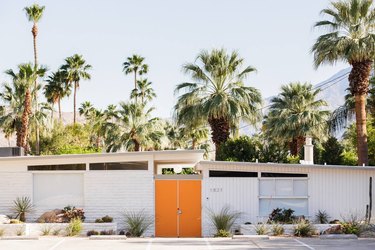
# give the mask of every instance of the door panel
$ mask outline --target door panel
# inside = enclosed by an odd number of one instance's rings
[[[159,237],[177,237],[177,180],[155,180],[155,235]]]
[[[179,237],[201,237],[201,180],[179,180],[179,208],[181,212],[179,216]]]

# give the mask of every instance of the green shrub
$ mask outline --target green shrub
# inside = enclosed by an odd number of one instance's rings
[[[241,136],[235,139],[230,139],[220,146],[216,153],[217,160],[228,161],[254,162],[258,158],[258,153],[256,147],[256,142],[251,138],[247,136]]]
[[[268,233],[268,228],[266,224],[260,223],[262,224],[259,224],[255,226],[255,230],[257,235],[267,235]]]
[[[26,220],[26,214],[31,212],[33,209],[33,205],[30,198],[25,196],[21,197],[17,197],[15,201],[13,201],[14,204],[13,209],[16,213],[16,218],[19,218],[20,221],[25,222]]]
[[[342,163],[343,165],[352,166],[356,166],[358,161],[358,158],[356,153],[352,151],[345,151],[341,154],[342,156]]]
[[[308,221],[303,219],[299,219],[301,220],[298,220],[297,224],[294,228],[294,232],[292,233],[296,236],[301,237],[308,237],[313,235],[314,233],[315,235],[315,229],[312,224]]]
[[[284,233],[284,229],[282,225],[277,223],[273,223],[275,224],[272,224],[272,226],[271,230],[273,235],[276,236],[283,235]]]
[[[345,234],[354,234],[358,236],[361,232],[364,226],[361,222],[357,215],[353,214],[351,214],[347,217],[343,217],[343,222],[341,222],[342,227],[344,235]]]
[[[152,223],[151,217],[145,214],[144,210],[142,210],[138,212],[126,212],[125,215],[125,224],[127,227],[127,229],[131,236],[136,237],[141,237],[144,233],[149,227]]]
[[[113,218],[107,215],[101,218],[96,220],[95,222],[98,223],[109,223],[113,222]]]
[[[299,164],[300,162],[300,158],[299,156],[295,156],[289,155],[291,156],[287,156],[287,163],[292,164]]]
[[[224,206],[219,213],[215,213],[211,211],[209,212],[210,219],[213,225],[215,226],[216,230],[216,234],[219,234],[220,230],[230,232],[233,225],[238,217],[239,217],[240,213],[236,212],[232,212],[228,206]]]
[[[99,232],[94,230],[91,230],[87,232],[87,235],[88,237],[92,235],[99,235],[100,233]]]
[[[67,235],[68,236],[74,236],[79,235],[82,230],[82,222],[81,220],[77,218],[72,218],[70,222],[66,229]]]
[[[222,229],[218,231],[214,236],[215,237],[230,237],[231,235],[231,233],[229,231],[223,230]]]
[[[292,214],[294,214],[294,210],[290,209],[285,209],[277,208],[273,210],[269,216],[268,222],[270,223],[275,222],[273,223],[291,224],[297,218]]]
[[[323,210],[320,210],[316,213],[315,218],[316,223],[323,224],[328,224],[330,217],[327,212]]]

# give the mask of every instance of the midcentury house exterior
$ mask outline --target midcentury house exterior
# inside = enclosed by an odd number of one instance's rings
[[[22,196],[29,196],[35,206],[35,211],[27,217],[32,222],[46,211],[71,205],[84,208],[87,223],[107,215],[114,217],[118,229],[124,228],[124,213],[142,211],[152,219],[153,223],[145,236],[194,237],[208,236],[215,233],[209,218],[210,212],[219,212],[224,206],[229,206],[232,211],[242,212],[237,222],[241,224],[247,222],[255,223],[265,221],[269,213],[276,207],[292,208],[297,215],[304,215],[311,218],[320,210],[324,210],[334,219],[340,219],[350,214],[365,215],[366,207],[369,203],[369,178],[375,179],[375,167],[363,167],[251,163],[203,161],[203,151],[163,151],[78,155],[10,157],[0,157],[0,214],[12,214],[11,208],[15,199]],[[172,168],[179,172],[186,168],[195,168],[198,174],[186,175],[162,175],[164,168]],[[374,204],[371,213],[375,217]],[[371,193],[375,193],[374,184]]]

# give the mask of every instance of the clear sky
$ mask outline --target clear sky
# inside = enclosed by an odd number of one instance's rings
[[[76,53],[81,54],[93,66],[91,80],[82,82],[78,95],[78,103],[89,100],[97,107],[104,108],[109,104],[116,104],[122,100],[127,100],[133,84],[133,77],[124,75],[122,71],[122,63],[134,53],[144,56],[150,67],[148,78],[152,82],[158,96],[153,104],[156,108],[155,115],[170,118],[175,100],[174,87],[188,78],[181,71],[182,64],[193,61],[201,49],[222,48],[237,50],[249,65],[255,66],[259,72],[250,76],[245,84],[259,88],[264,98],[277,94],[281,85],[294,81],[307,81],[315,84],[320,82],[348,66],[343,64],[332,66],[325,66],[315,70],[312,63],[312,56],[309,51],[315,39],[320,33],[312,28],[313,24],[320,19],[320,10],[328,6],[330,1],[326,0],[191,0],[187,1],[175,0],[132,0],[70,0],[50,1],[43,0],[35,2],[46,7],[44,15],[40,22],[38,40],[39,62],[54,71],[63,63],[63,59]],[[31,27],[22,8],[30,5],[36,1],[19,0],[15,1],[0,0],[0,29],[2,34],[0,44],[0,82],[10,81],[3,72],[7,69],[14,68],[21,63],[33,61],[33,53]],[[72,97],[63,101],[63,111],[73,111],[73,102]]]

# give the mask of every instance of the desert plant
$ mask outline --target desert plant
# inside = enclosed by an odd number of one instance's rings
[[[231,235],[232,234],[228,231],[221,229],[213,236],[216,237],[230,237]]]
[[[5,232],[5,229],[0,229],[0,237],[4,236]]]
[[[316,223],[324,224],[328,224],[330,217],[326,211],[324,210],[320,210],[316,213],[315,218]]]
[[[104,223],[109,223],[113,222],[113,218],[107,215],[101,218]]]
[[[126,212],[125,215],[125,224],[127,227],[127,229],[131,236],[135,237],[139,237],[143,235],[143,234],[149,227],[152,223],[151,217],[147,215],[144,211],[145,210],[142,210],[138,212]]]
[[[60,228],[53,230],[52,233],[55,237],[56,236],[60,234],[61,230]]]
[[[292,214],[294,214],[294,210],[290,209],[284,209],[286,208],[280,209],[282,208],[277,208],[273,210],[269,216],[268,222],[280,223],[285,224],[290,224],[297,218]]]
[[[99,235],[100,233],[99,232],[94,230],[91,230],[87,232],[87,235],[88,237],[92,235]]]
[[[215,227],[217,231],[216,234],[219,234],[220,230],[224,230],[225,231],[230,232],[231,229],[237,218],[239,217],[240,213],[230,211],[230,210],[229,206],[224,206],[219,213],[215,213],[211,211],[210,212],[210,219],[212,223]]]
[[[82,222],[81,220],[77,218],[72,218],[70,222],[66,229],[67,235],[68,236],[75,236],[79,234],[81,232],[82,228]]]
[[[23,197],[17,197],[15,201],[14,202],[13,210],[16,212],[16,218],[19,218],[20,221],[25,222],[26,220],[26,214],[32,212],[33,208],[33,206],[30,198],[25,196],[21,196]]]
[[[259,235],[267,235],[268,233],[268,228],[266,224],[260,223],[262,224],[257,224],[255,227],[256,234]]]
[[[78,208],[70,206],[65,206],[63,210],[64,214],[64,218],[65,218],[67,222],[69,222],[73,219],[79,219],[83,222],[85,219],[84,212],[82,208]]]
[[[117,234],[113,231],[115,230],[102,230],[104,231],[100,231],[100,235],[114,235]]]
[[[102,219],[103,218],[99,218],[95,220],[95,223],[104,223]]]
[[[42,236],[47,236],[51,234],[52,228],[50,226],[46,226],[41,229]]]
[[[308,221],[304,219],[299,219],[301,220],[298,220],[296,225],[294,228],[293,234],[296,236],[301,237],[308,237],[314,234],[315,233],[315,229],[312,224]]]
[[[361,222],[364,220],[359,219],[358,215],[354,214],[350,214],[349,216],[341,218],[343,219],[343,221],[339,223],[341,223],[344,235],[345,234],[355,234],[355,235],[359,236],[364,227],[364,224]]]
[[[17,236],[21,236],[24,235],[24,229],[25,229],[22,225],[22,227],[16,230],[16,234]]]
[[[276,236],[283,235],[284,233],[284,229],[282,225],[277,223],[273,223],[272,226],[271,230],[273,235]]]

